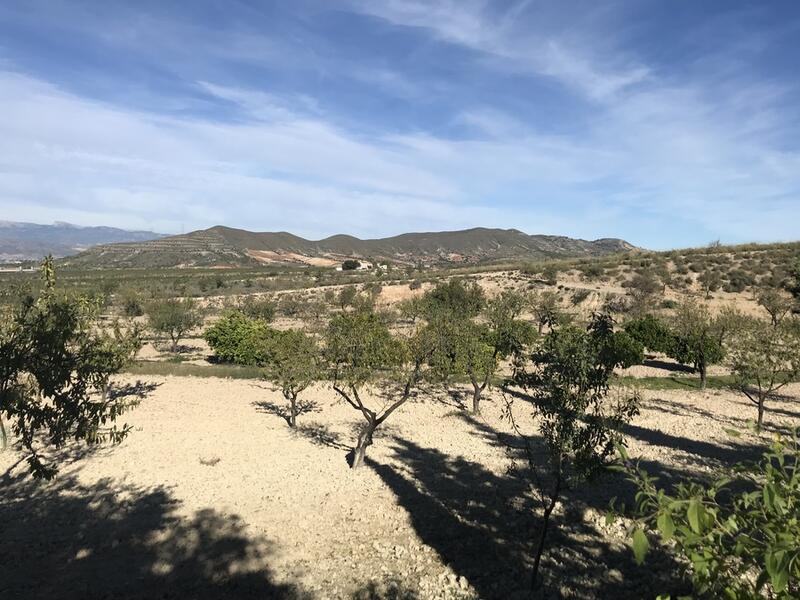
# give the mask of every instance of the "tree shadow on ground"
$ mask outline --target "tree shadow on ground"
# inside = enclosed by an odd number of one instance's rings
[[[341,441],[341,435],[337,432],[331,430],[328,426],[318,423],[303,423],[297,425],[294,430],[295,434],[305,438],[317,445],[324,446],[343,451],[351,450],[351,446],[346,444]]]
[[[530,597],[530,576],[534,540],[540,524],[535,502],[524,479],[513,474],[497,475],[478,463],[446,455],[433,448],[425,448],[395,435],[392,446],[400,466],[367,459],[367,463],[395,493],[399,502],[409,513],[412,524],[422,541],[438,552],[440,559],[458,575],[465,577],[480,598]],[[675,586],[634,564],[632,555],[624,544],[607,542],[595,523],[586,520],[586,504],[566,495],[563,513],[555,515],[542,568],[544,587],[541,597],[608,598],[631,598],[654,597],[657,593],[685,591],[682,584]],[[675,565],[656,548],[653,554],[668,574]]]
[[[274,550],[268,539],[247,537],[244,524],[239,517],[205,509],[185,518],[179,515],[179,504],[165,488],[143,489],[106,480],[88,486],[80,483],[74,475],[63,475],[49,483],[18,476],[4,482],[0,496],[0,586],[5,597],[37,599],[51,598],[78,599],[110,598],[133,599],[170,598],[214,599],[219,598],[278,598],[297,599],[310,597],[295,586],[274,582],[268,562]]]
[[[654,359],[646,358],[641,364],[646,367],[655,368],[672,372],[689,373],[695,373],[696,371],[692,367],[674,362],[653,358]]]
[[[162,383],[148,382],[138,380],[134,383],[130,384],[113,384],[109,386],[108,393],[109,399],[114,400],[128,398],[135,402],[142,400],[162,385]]]
[[[763,443],[747,442],[739,438],[732,437],[728,440],[711,442],[691,439],[686,437],[676,436],[657,430],[629,424],[623,427],[622,431],[625,435],[650,444],[676,450],[689,455],[689,462],[696,467],[702,467],[714,469],[727,465],[757,460],[762,454],[764,447]]]
[[[259,412],[275,415],[285,420],[290,425],[291,417],[290,407],[288,401],[282,404],[278,404],[268,401],[257,401],[252,403]],[[317,401],[307,400],[302,400],[298,399],[297,404],[297,416],[298,418],[305,414],[322,412]]]

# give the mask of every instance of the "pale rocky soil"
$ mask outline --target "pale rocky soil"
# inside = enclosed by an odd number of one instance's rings
[[[0,468],[5,472],[0,499],[0,590],[7,598],[349,598],[359,592],[359,598],[510,598],[524,597],[530,552],[526,542],[538,526],[522,483],[509,473],[508,424],[499,417],[503,402],[497,394],[484,402],[483,416],[475,419],[461,408],[458,396],[429,389],[388,419],[368,453],[369,461],[361,470],[350,471],[346,459],[360,416],[323,386],[303,394],[319,410],[302,415],[295,433],[273,412],[284,404],[281,395],[261,382],[210,378],[151,377],[141,387],[146,397],[123,419],[134,428],[122,444],[71,457],[53,482],[37,484],[25,478],[15,450],[0,454]],[[752,433],[730,439],[724,428],[745,429],[755,410],[733,392],[645,392],[642,413],[629,427],[630,453],[666,483],[674,478],[707,474],[718,465],[745,459],[780,426],[800,424],[800,385],[793,385],[767,415],[767,434],[759,441]],[[670,590],[658,581],[660,571],[672,567],[663,557],[644,567],[634,566],[620,527],[606,528],[602,517],[611,497],[631,493],[622,480],[606,479],[568,496],[555,521],[565,528],[553,534],[545,565],[550,598],[646,598]],[[137,385],[133,379],[122,378],[118,384]],[[517,416],[530,425],[520,405]]]

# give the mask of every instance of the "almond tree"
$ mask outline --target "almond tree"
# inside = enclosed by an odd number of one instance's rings
[[[436,339],[432,346],[432,359],[434,374],[446,381],[453,375],[467,375],[473,388],[472,414],[480,414],[480,399],[497,371],[500,360],[517,355],[534,340],[535,333],[531,325],[517,318],[525,305],[524,298],[515,292],[505,292],[487,303],[483,316],[485,323],[478,323],[473,320],[461,317],[454,311],[439,311],[429,323],[429,327]]]
[[[758,304],[766,310],[770,317],[773,326],[778,326],[781,321],[791,312],[795,305],[793,299],[784,295],[777,289],[772,288],[764,290],[758,295],[757,300]]]
[[[59,449],[72,440],[93,444],[107,440],[118,442],[128,433],[129,427],[116,428],[114,421],[132,405],[122,397],[111,397],[106,392],[110,376],[120,370],[140,346],[137,330],[127,331],[119,328],[112,334],[100,332],[97,326],[98,308],[84,297],[65,296],[56,291],[52,258],[47,257],[42,266],[44,286],[37,297],[25,296],[0,316],[0,435],[5,448],[7,422],[25,450],[29,467],[35,477],[52,478],[58,469],[46,455],[46,447]]]
[[[267,363],[265,370],[265,377],[280,387],[283,396],[289,403],[289,412],[286,419],[290,427],[295,428],[297,417],[306,408],[298,400],[298,395],[321,377],[320,353],[316,340],[311,336],[299,330],[288,330],[286,331],[274,331],[270,339]]]
[[[418,334],[409,339],[393,336],[380,316],[371,311],[362,310],[338,314],[332,318],[325,336],[325,357],[334,391],[350,406],[361,414],[365,421],[353,453],[352,468],[357,468],[363,464],[367,449],[372,444],[375,431],[392,414],[408,401],[414,388],[422,378],[423,368],[429,356],[426,350],[425,337]],[[374,408],[367,400],[375,394],[377,386],[383,386],[390,396],[388,401],[379,408]]]
[[[621,441],[620,426],[638,413],[638,399],[634,396],[609,399],[609,380],[615,368],[634,365],[642,350],[625,332],[614,332],[611,317],[595,315],[586,331],[571,325],[552,330],[526,360],[518,360],[509,387],[514,396],[530,405],[536,418],[540,446],[532,433],[523,433],[514,416],[512,401],[506,400],[506,415],[516,433],[522,438],[532,485],[541,503],[543,514],[535,551],[532,585],[537,588],[539,567],[545,546],[551,516],[567,487],[593,479],[607,466],[615,448]],[[537,447],[543,448],[542,456],[537,456]]]
[[[762,428],[766,402],[775,396],[778,391],[800,376],[800,334],[797,323],[782,321],[775,326],[753,318],[748,326],[742,330],[731,345],[729,361],[735,377],[735,387],[745,395],[757,408],[757,430]]]
[[[148,325],[155,333],[166,335],[171,341],[170,351],[176,352],[180,341],[188,332],[202,324],[202,318],[193,299],[188,298],[184,300],[174,299],[168,299],[151,303],[146,310]]]
[[[721,337],[715,321],[707,307],[698,303],[689,301],[681,305],[676,312],[673,331],[674,339],[670,349],[669,355],[682,364],[690,364],[700,375],[701,389],[705,389],[707,381],[707,369],[709,365],[720,362],[724,357],[724,336]]]

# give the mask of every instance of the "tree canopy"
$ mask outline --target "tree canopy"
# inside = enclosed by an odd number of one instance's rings
[[[111,333],[97,328],[98,304],[82,296],[67,296],[56,291],[52,258],[42,262],[44,285],[38,296],[25,295],[3,313],[0,322],[0,427],[4,446],[6,438],[5,422],[9,423],[27,454],[27,461],[33,476],[51,478],[57,471],[56,459],[48,456],[48,449],[62,448],[70,439],[93,444],[108,440],[119,441],[129,432],[128,426],[117,427],[114,421],[132,405],[129,400],[121,396],[110,396],[106,392],[110,376],[119,371],[141,346],[138,330],[116,326]]]

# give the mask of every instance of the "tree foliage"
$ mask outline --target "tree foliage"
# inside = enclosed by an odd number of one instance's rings
[[[348,259],[344,261],[341,266],[342,271],[346,271],[357,270],[361,265],[360,261],[353,259]]]
[[[734,338],[729,354],[729,364],[735,376],[735,387],[745,395],[757,408],[757,428],[761,429],[767,400],[774,399],[777,392],[800,376],[800,333],[796,324],[788,321],[781,321],[776,325],[756,319],[751,319],[747,327],[741,329]]]
[[[635,559],[641,563],[646,558],[650,545],[646,531],[655,531],[667,550],[689,566],[689,571],[697,597],[740,599],[774,598],[780,600],[800,598],[800,473],[797,469],[800,448],[796,431],[791,437],[776,440],[757,463],[729,468],[711,483],[681,482],[673,494],[657,487],[657,481],[629,460],[623,448],[621,454],[630,478],[637,489],[635,513],[638,517],[630,531]],[[609,521],[616,515],[614,511],[609,514]]]
[[[361,414],[365,421],[353,453],[352,467],[357,468],[363,464],[367,448],[372,444],[375,430],[394,412],[408,400],[414,387],[421,380],[423,367],[428,357],[421,335],[408,340],[392,335],[383,319],[373,311],[354,311],[338,314],[331,319],[325,337],[325,356],[329,377],[337,394],[350,406]],[[389,398],[380,408],[371,407],[367,397],[377,386],[384,386]]]
[[[552,327],[558,322],[561,313],[559,297],[555,292],[549,291],[536,291],[531,294],[528,299],[528,305],[535,318],[539,333],[541,334],[545,326]]]
[[[475,306],[464,302],[464,294],[460,292],[429,296],[430,291],[422,301],[431,308],[428,312],[428,330],[426,334],[429,340],[431,372],[437,379],[447,382],[452,376],[467,376],[473,388],[472,409],[473,414],[479,414],[482,394],[491,383],[501,360],[517,354],[533,341],[535,335],[532,326],[518,318],[525,306],[525,298],[516,292],[507,291],[485,303],[483,315],[485,322],[478,323],[474,318],[468,318],[462,314],[465,304]]]
[[[292,427],[296,427],[296,420],[301,411],[301,407],[298,400],[299,394],[322,377],[320,352],[315,338],[299,330],[287,330],[285,331],[276,331],[271,335],[265,369],[265,377],[280,387],[283,396],[289,403],[288,423]]]
[[[50,478],[58,471],[55,462],[46,455],[48,447],[58,449],[71,440],[93,444],[105,441],[119,441],[130,431],[127,426],[118,427],[113,423],[131,404],[124,397],[111,397],[107,393],[109,378],[131,360],[142,344],[138,329],[115,325],[110,332],[98,328],[99,305],[82,297],[66,296],[56,291],[52,258],[43,262],[44,285],[37,297],[26,295],[3,313],[0,322],[0,433],[5,448],[7,421],[27,453],[27,461],[33,476]]]
[[[716,291],[722,286],[722,276],[717,270],[705,269],[698,277],[698,281],[705,292],[707,299],[711,297],[711,293]]]
[[[651,351],[669,354],[674,343],[674,337],[668,325],[658,318],[651,314],[646,315],[626,322],[623,329],[635,340]]]
[[[707,377],[707,369],[709,365],[719,363],[725,356],[723,343],[724,335],[719,328],[719,322],[714,319],[706,306],[692,301],[688,301],[679,306],[675,316],[673,329],[674,339],[668,355],[682,364],[692,365],[694,369],[700,373],[701,388],[705,388]]]
[[[206,329],[203,336],[219,360],[244,365],[264,365],[268,361],[275,330],[271,328],[265,320],[252,318],[237,310],[229,310],[224,313],[216,323]]]
[[[343,311],[354,304],[358,291],[355,286],[346,286],[341,288],[337,296],[337,303],[341,310]]]
[[[559,502],[565,487],[593,479],[606,467],[616,445],[621,442],[620,426],[638,413],[638,399],[634,396],[609,398],[609,380],[615,368],[629,366],[631,359],[630,337],[623,332],[614,332],[612,319],[605,315],[594,315],[586,331],[570,325],[548,333],[526,361],[518,361],[509,385],[519,390],[514,395],[529,404],[537,417],[538,431],[543,447],[543,459],[537,459],[532,436],[524,435],[514,419],[512,401],[507,401],[507,415],[516,432],[524,438],[529,467],[543,507],[543,519],[539,534],[534,564],[533,583],[537,584],[539,565],[544,548],[551,514]]]
[[[789,314],[796,305],[793,298],[787,296],[776,289],[772,288],[768,288],[759,293],[757,299],[758,304],[768,313],[773,326],[778,326],[783,319]]]
[[[171,298],[152,302],[146,308],[146,312],[149,328],[157,334],[167,336],[171,342],[171,351],[176,352],[181,339],[189,332],[202,324],[202,317],[195,301],[189,298],[185,299],[175,299]]]
[[[484,307],[486,301],[482,289],[474,282],[465,283],[464,280],[452,278],[446,282],[439,284],[425,294],[425,305],[426,317],[430,320],[438,318],[457,318],[468,319],[476,317]]]
[[[275,301],[269,298],[263,298],[248,296],[239,304],[239,310],[245,315],[253,319],[260,319],[267,322],[271,322],[274,320],[278,307]]]

